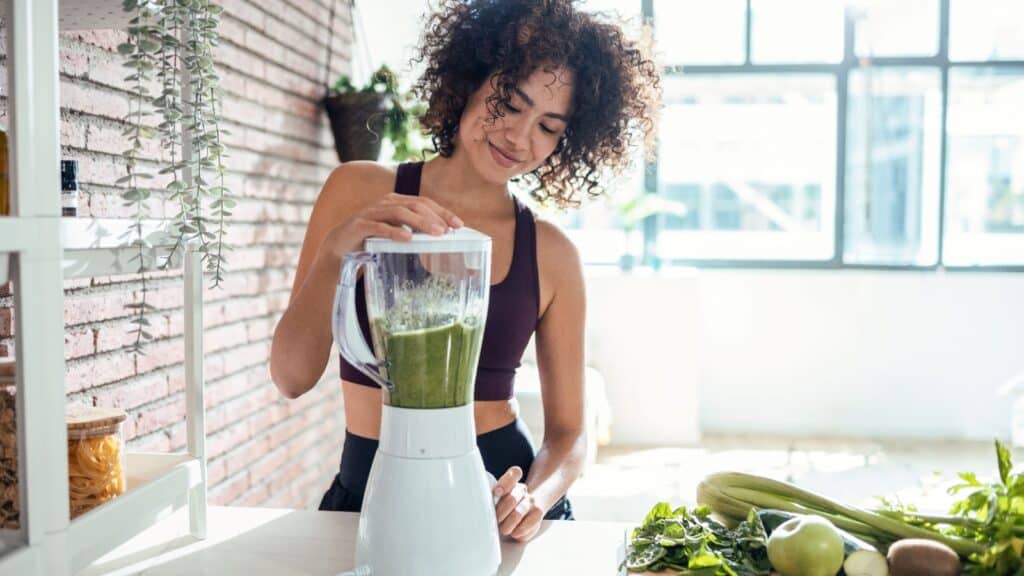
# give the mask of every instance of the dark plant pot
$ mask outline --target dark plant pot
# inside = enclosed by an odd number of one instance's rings
[[[347,94],[330,94],[324,98],[323,103],[330,121],[336,150],[340,162],[345,162],[356,160],[377,160],[381,149],[383,128],[385,119],[385,96],[377,93],[349,93]]]

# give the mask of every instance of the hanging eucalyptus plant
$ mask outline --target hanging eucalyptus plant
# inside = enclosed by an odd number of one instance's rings
[[[125,240],[139,251],[131,260],[137,264],[142,285],[140,301],[129,305],[134,311],[134,352],[142,352],[142,344],[152,338],[146,314],[154,308],[146,300],[147,291],[145,270],[152,268],[153,250],[143,234],[143,223],[149,215],[147,202],[157,193],[177,207],[177,214],[167,222],[166,233],[173,243],[158,267],[167,269],[188,242],[197,244],[214,288],[223,282],[228,246],[225,240],[226,222],[235,204],[224,184],[224,147],[220,138],[227,132],[218,126],[223,95],[214,66],[213,49],[218,43],[217,25],[222,8],[208,0],[123,0],[123,9],[133,15],[127,28],[128,39],[117,48],[131,72],[126,78],[135,88],[124,133],[131,143],[125,154],[127,174],[117,182],[126,186],[123,196],[126,205],[135,207],[135,222]],[[158,171],[171,179],[161,191],[145,185],[154,175],[145,171],[141,161],[145,141],[158,135],[170,161]],[[156,78],[160,93],[154,94],[149,89]]]

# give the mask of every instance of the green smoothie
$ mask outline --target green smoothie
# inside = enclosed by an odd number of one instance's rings
[[[392,391],[384,390],[384,402],[392,406],[406,408],[448,408],[466,405],[473,400],[473,388],[482,340],[482,326],[457,322],[419,330],[388,331],[385,322],[375,321],[372,325],[372,333],[379,359],[384,361],[383,375],[395,385]]]

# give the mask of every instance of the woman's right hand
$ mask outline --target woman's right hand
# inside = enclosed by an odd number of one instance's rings
[[[342,258],[346,253],[361,250],[364,240],[371,237],[387,238],[398,241],[407,241],[411,239],[411,232],[402,226],[407,226],[414,230],[434,235],[440,235],[446,232],[448,228],[460,228],[463,224],[462,220],[448,209],[444,208],[429,198],[391,193],[358,212],[348,220],[332,228],[324,239],[320,249],[337,258]]]

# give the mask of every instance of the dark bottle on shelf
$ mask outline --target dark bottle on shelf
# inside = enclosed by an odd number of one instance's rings
[[[10,204],[11,206],[10,194],[8,161],[7,136],[4,130],[0,129],[0,216],[5,216],[10,214]]]
[[[78,171],[78,160],[61,160],[61,176],[62,190],[61,194],[62,216],[69,217],[74,217],[78,216],[79,196]]]

